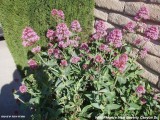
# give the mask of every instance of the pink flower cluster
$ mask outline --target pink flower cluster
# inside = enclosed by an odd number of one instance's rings
[[[139,45],[142,41],[139,37],[137,40],[136,38],[133,42],[134,45]]]
[[[107,35],[107,31],[106,33],[107,27],[104,21],[100,20],[98,21],[96,21],[95,26],[96,32],[97,33],[93,34],[92,38],[96,40],[100,39],[105,36]]]
[[[25,84],[23,84],[19,87],[19,91],[22,93],[28,92],[27,91],[27,86],[26,88]]]
[[[85,71],[88,67],[88,64],[83,64],[82,67]]]
[[[52,16],[56,17],[60,19],[64,19],[65,17],[64,16],[64,12],[61,10],[53,9],[51,12]]]
[[[33,45],[36,41],[38,41],[40,38],[34,30],[30,27],[26,27],[23,31],[22,33],[22,37],[23,41],[22,44],[25,48],[26,47]]]
[[[68,64],[66,60],[61,60],[60,66],[61,65],[63,67],[69,66],[68,65]]]
[[[80,57],[76,56],[77,57],[72,57],[70,60],[71,63],[75,64],[79,62],[80,61]]]
[[[48,47],[51,48],[53,47],[53,44],[52,43],[48,43]]]
[[[56,27],[56,36],[58,39],[58,41],[65,40],[63,39],[68,39],[69,38],[71,33],[68,28],[66,24],[64,23],[59,23]]]
[[[41,51],[41,47],[39,46],[35,46],[37,47],[32,48],[32,53],[39,53]]]
[[[113,46],[117,48],[122,46],[122,40],[121,42],[122,38],[122,34],[121,30],[117,29],[114,29],[114,30],[110,32],[107,38],[112,45],[113,43]]]
[[[89,48],[87,43],[81,43],[80,49],[83,50],[88,53],[89,52]]]
[[[82,29],[78,20],[74,20],[71,24],[71,30],[75,32],[81,32]]]
[[[136,26],[137,25],[132,22],[127,23],[124,27],[124,31],[125,30],[129,32],[134,32],[134,29]]]
[[[53,48],[53,54],[56,59],[62,58],[61,57],[61,53],[59,49],[55,48],[54,50]]]
[[[142,98],[140,100],[141,105],[143,105],[147,103],[146,99]]]
[[[103,64],[105,62],[104,58],[100,55],[96,55],[95,58],[95,62]]]
[[[79,42],[75,40],[67,40],[68,47],[69,46],[78,47],[79,46]]]
[[[55,58],[57,59],[61,58],[61,54],[59,53],[61,53],[59,49],[58,48],[52,49],[54,48],[49,48],[48,50],[48,54],[49,56],[54,55]]]
[[[51,48],[49,48],[48,50],[48,54],[50,57],[53,53],[55,51]]]
[[[145,32],[145,35],[151,39],[156,40],[158,39],[159,35],[159,30],[158,26],[151,25],[153,26],[148,27]]]
[[[102,44],[99,46],[99,50],[102,51],[109,52],[110,50],[107,45],[103,44]]]
[[[104,21],[100,20],[96,22],[95,27],[97,33],[106,34],[107,27]]]
[[[28,61],[29,68],[30,67],[32,69],[36,69],[38,66],[37,62],[35,60],[31,59]]]
[[[58,45],[60,48],[65,48],[69,46],[78,47],[79,43],[78,41],[74,40],[67,40],[66,42],[62,41],[59,42]]]
[[[142,19],[147,20],[145,19],[149,19],[149,10],[146,8],[148,7],[142,6],[138,12],[137,11],[136,15],[134,19],[137,21],[138,21]]]
[[[143,93],[144,95],[146,91],[144,87],[145,86],[140,85],[136,88],[136,92],[139,97],[143,96],[142,95]]]
[[[143,58],[147,55],[148,49],[149,48],[145,48],[139,52],[141,58]]]
[[[63,41],[60,41],[58,44],[59,47],[62,48],[66,48],[68,45],[68,43]]]
[[[49,37],[49,40],[54,40],[55,36],[55,31],[54,31],[50,29],[48,29],[47,33],[46,37],[47,36],[48,39]]]
[[[119,70],[122,74],[123,72],[126,68],[126,64],[128,60],[128,55],[124,53],[124,54],[121,55],[118,60],[114,60],[112,64],[114,66],[119,69]]]
[[[158,99],[158,95],[154,95],[153,99],[156,100]]]

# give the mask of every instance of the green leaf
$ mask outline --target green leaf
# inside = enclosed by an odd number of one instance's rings
[[[111,92],[107,89],[103,89],[98,92],[105,93]]]
[[[105,84],[108,86],[115,84],[114,83],[114,81],[109,81]]]
[[[119,109],[121,106],[122,105],[114,104],[107,104],[106,109],[111,110]]]
[[[125,48],[127,53],[130,53],[132,48],[133,47],[127,46]]]
[[[65,76],[69,75],[71,70],[70,66],[69,66],[67,67],[66,67],[64,71],[63,72],[63,73]]]
[[[126,103],[127,102],[125,97],[121,97],[121,99],[124,100],[122,101]]]
[[[55,61],[53,60],[51,60],[46,63],[46,64],[51,67],[52,67],[56,65],[57,65]]]
[[[85,96],[91,100],[93,99],[92,94],[85,94]]]
[[[112,103],[114,101],[115,97],[115,92],[110,92],[106,94],[107,96],[107,100]]]
[[[88,105],[84,107],[80,113],[79,117],[80,116],[85,117],[87,115],[87,111],[91,108],[92,108],[92,105]]]
[[[42,55],[48,56],[47,52],[42,52],[41,51]]]
[[[96,108],[101,109],[100,105],[97,103],[92,103],[91,105]]]
[[[129,103],[129,107],[130,106],[128,110],[140,110],[141,107],[138,105],[134,103]]]
[[[121,97],[121,98],[126,104],[126,98],[125,97]]]
[[[58,78],[55,84],[56,87],[62,82],[60,78]]]
[[[68,86],[72,84],[73,83],[75,82],[73,81],[66,81],[65,86]]]
[[[29,103],[34,104],[39,104],[40,98],[38,97],[34,98],[31,98],[29,102]]]
[[[122,77],[118,76],[117,79],[120,84],[125,84],[126,83],[126,79]]]
[[[144,73],[144,70],[137,70],[136,69],[135,74],[141,75],[140,74]]]
[[[103,120],[101,119],[105,118],[104,113],[101,114],[95,118],[98,120]]]
[[[62,82],[59,84],[58,84],[57,88],[54,90],[56,91],[60,89],[61,89],[65,88],[65,84]]]

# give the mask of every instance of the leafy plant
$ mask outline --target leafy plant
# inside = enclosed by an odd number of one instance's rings
[[[52,9],[52,15],[57,23],[56,29],[48,30],[47,35],[49,42],[47,47],[41,50],[41,46],[36,46],[31,50],[39,60],[35,62],[34,58],[30,59],[28,62],[30,69],[25,72],[26,77],[23,81],[22,86],[20,86],[19,90],[14,93],[16,98],[23,102],[23,104],[31,108],[32,110],[32,119],[39,120],[43,119],[52,120],[78,120],[95,119],[99,117],[112,116],[149,116],[158,115],[160,111],[160,106],[157,99],[158,95],[153,95],[153,90],[148,82],[140,76],[142,72],[134,62],[136,58],[129,57],[130,52],[132,51],[132,47],[130,45],[126,44],[123,38],[123,34],[127,34],[129,30],[127,26],[123,32],[117,28],[107,34],[107,27],[103,21],[98,21],[95,25],[96,32],[91,37],[88,42],[79,43],[79,35],[82,29],[78,21],[74,20],[71,24],[70,30],[64,22],[64,15],[62,10]],[[39,38],[32,28],[26,27],[23,32],[22,39],[23,37],[23,45],[26,47],[34,46],[39,39]],[[17,96],[18,92],[28,95],[30,97],[29,101],[24,101]],[[138,30],[135,26],[133,29]]]

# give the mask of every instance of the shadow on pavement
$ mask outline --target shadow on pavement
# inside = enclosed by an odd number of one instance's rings
[[[0,87],[0,120],[4,118],[4,119],[8,119],[21,120],[21,119],[24,120],[29,120],[29,109],[25,111],[20,109],[21,107],[21,103],[17,100],[14,98],[13,93],[14,90],[18,90],[20,85],[21,85],[21,78],[19,73],[18,70],[15,70],[13,74],[13,81],[9,84],[4,85],[1,89]],[[20,118],[15,118],[17,117],[22,117]]]

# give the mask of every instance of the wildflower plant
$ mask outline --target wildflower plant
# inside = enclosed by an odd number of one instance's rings
[[[82,30],[82,29],[78,20],[74,20],[69,28],[65,23],[63,11],[52,9],[52,15],[58,23],[55,29],[49,29],[46,36],[48,39],[48,46],[42,50],[40,46],[36,46],[36,42],[39,38],[30,27],[29,29],[33,35],[28,35],[23,32],[22,38],[24,38],[25,42],[30,42],[27,37],[32,40],[30,44],[24,45],[33,48],[32,51],[35,54],[36,58],[31,58],[28,62],[30,69],[24,72],[26,76],[23,81],[22,85],[14,94],[16,98],[24,102],[22,104],[32,109],[32,120],[39,120],[43,119],[52,120],[61,120],[65,119],[70,120],[92,120],[99,117],[110,116],[149,116],[158,115],[160,111],[160,106],[158,101],[159,95],[155,94],[149,83],[139,75],[143,72],[134,62],[135,58],[129,57],[132,47],[124,42],[123,35],[129,32],[136,32],[137,26],[130,23],[124,27],[125,31],[119,29],[115,29],[110,32],[107,31],[107,27],[103,21],[97,21],[95,25],[96,31],[87,42],[80,43],[79,38],[80,40],[79,34]],[[23,95],[25,94],[29,96],[30,100],[22,100],[18,95],[19,91]],[[151,38],[157,38],[148,33],[151,31],[158,29],[151,28],[146,30],[145,34]],[[143,13],[146,9],[142,8],[140,13],[137,13],[137,19],[143,18]],[[144,12],[146,20],[148,14]]]

